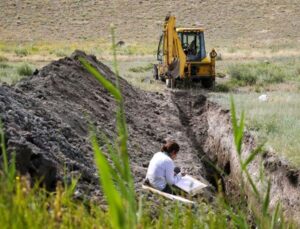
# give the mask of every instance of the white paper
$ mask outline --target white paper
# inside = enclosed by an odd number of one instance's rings
[[[188,175],[186,175],[180,179],[175,185],[186,192],[193,195],[194,194],[198,193],[200,190],[206,187],[207,187],[207,185],[192,177]]]

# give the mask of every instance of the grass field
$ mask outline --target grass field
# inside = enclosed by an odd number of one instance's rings
[[[271,146],[276,152],[285,157],[293,164],[300,167],[300,156],[299,154],[300,144],[299,140],[300,136],[299,127],[300,129],[300,102],[299,100],[300,92],[289,92],[273,91],[266,93],[268,100],[263,102],[258,99],[261,93],[252,92],[250,93],[233,93],[239,113],[243,110],[246,112],[246,121],[247,129],[251,131],[257,138],[259,142],[266,141],[267,146]],[[210,98],[227,108],[229,107],[229,94],[225,93],[211,93]]]

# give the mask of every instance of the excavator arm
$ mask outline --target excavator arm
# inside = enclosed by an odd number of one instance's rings
[[[186,56],[182,47],[181,42],[176,31],[176,25],[175,27],[176,20],[174,16],[167,16],[165,20],[164,28],[163,35],[164,33],[163,40],[163,53],[164,63],[166,63],[168,68],[168,77],[172,77],[173,79],[179,76],[181,77],[179,78],[184,78],[184,70],[186,63]]]

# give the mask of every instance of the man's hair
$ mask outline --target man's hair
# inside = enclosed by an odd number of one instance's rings
[[[179,146],[176,142],[171,140],[167,140],[165,144],[162,146],[161,151],[164,152],[165,152],[169,154],[173,152],[174,150],[177,153],[178,152],[180,148]]]

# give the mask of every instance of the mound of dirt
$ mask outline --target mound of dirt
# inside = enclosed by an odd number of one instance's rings
[[[43,178],[43,183],[49,190],[54,189],[57,181],[64,179],[69,180],[72,176],[81,174],[76,195],[81,196],[94,197],[101,200],[101,192],[98,183],[97,171],[94,165],[93,154],[89,140],[88,122],[92,122],[99,132],[105,133],[112,140],[116,135],[114,113],[116,106],[112,97],[81,65],[76,59],[77,55],[84,57],[108,79],[114,82],[116,77],[111,70],[100,62],[93,56],[88,56],[80,51],[76,51],[71,56],[51,63],[43,68],[36,74],[20,82],[12,87],[6,86],[0,86],[0,113],[4,126],[7,147],[9,153],[16,152],[17,167],[21,173],[28,175],[32,180]],[[139,191],[149,162],[154,153],[159,151],[164,139],[169,138],[176,140],[180,145],[181,149],[176,162],[184,171],[201,180],[208,180],[213,184],[216,173],[211,166],[211,162],[217,164],[228,175],[222,175],[225,191],[230,195],[237,194],[240,180],[239,164],[236,154],[232,134],[229,111],[221,109],[218,105],[208,101],[203,91],[174,90],[163,93],[154,93],[144,92],[134,88],[121,78],[120,85],[124,97],[129,136],[128,148],[131,166],[137,191]],[[267,177],[271,179],[271,207],[275,206],[277,199],[281,202],[286,214],[299,222],[300,202],[300,171],[292,168],[286,163],[269,152],[265,152],[262,158],[258,158],[249,165],[249,172],[257,182],[261,164],[265,168]],[[255,146],[254,138],[246,133],[243,156],[246,158]],[[264,187],[258,183],[259,188],[263,191]],[[100,146],[105,147],[104,143]]]

